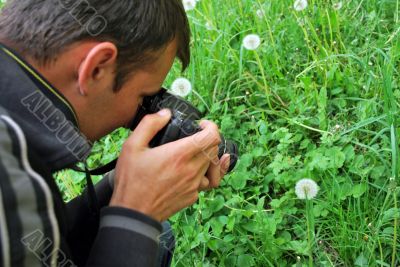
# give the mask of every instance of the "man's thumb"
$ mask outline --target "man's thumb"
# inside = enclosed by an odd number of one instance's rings
[[[160,130],[164,128],[170,120],[172,115],[170,109],[163,109],[157,113],[145,116],[133,132],[129,138],[128,142],[130,141],[134,143],[139,146],[148,146],[150,142]]]

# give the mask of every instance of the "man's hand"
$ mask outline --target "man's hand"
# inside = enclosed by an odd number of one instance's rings
[[[206,121],[202,122],[202,131],[192,136],[154,148],[149,148],[149,143],[154,137],[170,120],[172,113],[168,110],[163,110],[156,114],[148,115],[144,118],[125,143],[118,161],[116,168],[114,193],[110,203],[111,206],[119,206],[139,211],[159,221],[164,221],[182,209],[191,205],[198,200],[198,191],[213,188],[219,185],[221,179],[229,167],[229,156],[225,155],[222,159],[218,161],[218,147],[220,140],[218,128],[214,123]]]

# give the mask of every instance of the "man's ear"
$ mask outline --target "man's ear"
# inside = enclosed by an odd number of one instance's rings
[[[83,95],[87,95],[91,94],[93,89],[98,88],[105,87],[110,88],[114,80],[115,71],[118,52],[117,47],[113,43],[107,42],[101,42],[92,47],[88,52],[86,56],[81,63],[78,72],[78,79],[80,94]]]

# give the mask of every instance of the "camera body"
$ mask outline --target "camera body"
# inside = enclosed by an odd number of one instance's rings
[[[202,113],[189,102],[182,98],[168,93],[166,89],[162,88],[160,92],[153,96],[145,97],[134,119],[130,128],[134,130],[146,114],[156,113],[161,110],[167,108],[172,111],[172,116],[170,121],[153,139],[150,143],[150,147],[155,147],[193,135],[202,130],[200,126],[196,122],[202,118]],[[230,154],[230,164],[228,172],[232,171],[236,164],[238,159],[238,146],[233,141],[227,140],[221,135],[221,143],[219,146],[219,151],[218,155],[220,159],[225,154]]]

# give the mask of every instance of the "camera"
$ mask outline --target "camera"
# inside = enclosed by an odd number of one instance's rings
[[[188,101],[178,96],[168,93],[166,89],[162,88],[156,95],[145,97],[130,127],[131,130],[135,129],[143,118],[145,115],[156,113],[161,110],[167,108],[171,110],[172,116],[170,121],[153,139],[150,143],[150,147],[155,147],[193,135],[202,130],[200,126],[196,122],[202,118],[202,113]],[[233,170],[238,160],[238,147],[236,143],[230,140],[226,140],[221,134],[221,142],[219,146],[218,157],[220,158],[225,154],[230,154],[230,163],[228,171],[229,172]]]

